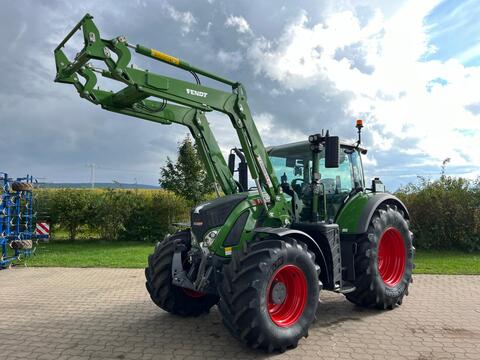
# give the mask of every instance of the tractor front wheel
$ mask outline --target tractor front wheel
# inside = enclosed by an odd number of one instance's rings
[[[178,287],[172,284],[172,263],[174,252],[174,240],[181,240],[187,248],[183,257],[190,248],[190,233],[187,231],[181,231],[167,238],[156,246],[154,253],[148,257],[148,266],[145,270],[146,282],[146,287],[153,302],[165,311],[178,315],[185,316],[196,316],[208,312],[212,306],[218,302],[218,297],[214,295],[197,292],[189,289]]]
[[[319,292],[320,288],[319,275],[320,268],[315,263],[314,254],[307,250],[306,245],[293,239],[287,238],[261,240],[248,245],[243,250],[234,251],[231,262],[224,268],[222,281],[219,286],[220,299],[219,308],[223,318],[223,322],[233,335],[254,348],[260,348],[270,351],[284,351],[288,348],[295,348],[300,338],[308,336],[308,328],[314,320],[319,300]]]
[[[346,294],[348,300],[360,306],[367,307],[375,307],[381,309],[390,309],[402,303],[404,295],[408,293],[408,285],[412,281],[413,259],[414,251],[411,234],[409,230],[408,223],[403,214],[395,205],[387,205],[376,210],[370,222],[367,232],[358,243],[355,258],[355,268],[356,278],[355,283],[356,291]]]

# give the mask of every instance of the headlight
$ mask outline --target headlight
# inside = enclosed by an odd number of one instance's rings
[[[218,234],[218,230],[212,230],[205,235],[204,240],[204,244],[209,247],[210,246],[212,245],[216,238]]]

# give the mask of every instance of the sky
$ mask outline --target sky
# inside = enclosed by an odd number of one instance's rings
[[[129,42],[155,48],[219,75],[242,82],[247,90],[250,107],[265,144],[274,145],[308,139],[308,135],[326,129],[342,138],[356,140],[355,119],[364,119],[363,142],[369,153],[363,158],[367,181],[378,175],[391,191],[422,176],[434,178],[439,176],[442,162],[448,158],[447,175],[475,178],[480,175],[480,57],[480,1],[431,0],[413,1],[347,0],[333,1],[222,1],[214,0],[182,1],[67,1],[51,0],[4,2],[0,16],[0,32],[4,41],[0,55],[0,170],[16,177],[32,174],[45,182],[90,182],[90,164],[96,164],[96,181],[157,184],[160,169],[168,157],[175,158],[177,144],[187,134],[187,129],[179,126],[165,126],[105,111],[80,98],[72,86],[54,83],[55,69],[53,50],[85,13],[92,14],[103,38],[110,39],[124,34]],[[228,119],[221,114],[207,114],[225,155],[232,146],[238,145]],[[160,63],[134,56],[133,63],[156,72],[192,81],[191,76]],[[74,39],[66,51],[80,50],[82,43]],[[213,82],[202,79],[207,86],[216,86]]]

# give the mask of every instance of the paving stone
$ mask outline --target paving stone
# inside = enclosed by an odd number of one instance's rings
[[[0,322],[0,357],[9,359],[126,359],[264,359],[265,353],[248,349],[232,337],[223,326],[218,310],[214,307],[209,315],[193,318],[178,318],[163,311],[152,303],[144,287],[143,270],[137,269],[14,268],[0,272],[3,305],[11,309],[22,309],[7,314],[7,321]],[[308,339],[302,339],[297,348],[282,354],[274,355],[275,359],[442,359],[480,359],[480,276],[460,276],[418,275],[402,305],[394,310],[380,311],[359,308],[351,304],[341,295],[323,291],[317,315],[318,320],[310,329]]]

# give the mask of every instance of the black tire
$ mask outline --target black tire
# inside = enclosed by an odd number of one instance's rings
[[[148,261],[148,266],[145,270],[146,282],[146,287],[153,302],[162,309],[173,314],[184,316],[197,316],[209,312],[210,308],[218,302],[218,296],[207,294],[196,293],[173,285],[171,273],[172,269],[172,262],[174,251],[174,240],[180,240],[185,244],[188,252],[191,245],[189,231],[181,231],[167,238],[163,241],[157,244],[154,253],[149,256]]]
[[[33,185],[30,183],[20,182],[16,181],[12,183],[11,187],[13,191],[32,191],[33,189]]]
[[[263,240],[246,245],[239,251],[234,251],[231,262],[224,267],[222,282],[218,285],[220,297],[219,308],[225,325],[234,336],[253,348],[260,348],[269,351],[284,351],[289,348],[296,347],[300,338],[308,336],[308,328],[315,319],[315,314],[318,306],[320,286],[319,277],[320,268],[315,263],[315,255],[308,250],[305,244],[289,238]],[[276,306],[280,308],[284,305],[291,304],[288,293],[289,286],[285,286],[284,299],[278,298],[276,305],[272,303],[274,299],[267,297],[279,283],[272,281],[287,268],[295,271],[296,277],[307,285],[301,292],[304,305],[297,313],[297,319],[289,325],[280,326],[275,323],[268,306]],[[289,285],[294,282],[284,281]],[[304,275],[303,279],[299,271]]]
[[[409,224],[404,215],[395,205],[384,205],[377,209],[372,217],[367,232],[359,241],[355,258],[355,266],[356,280],[354,284],[357,289],[353,292],[346,294],[347,299],[358,306],[382,309],[392,309],[397,305],[401,305],[404,296],[408,294],[408,287],[412,280],[414,248],[412,242],[412,236],[409,230]],[[379,253],[385,254],[386,249],[388,257],[380,256],[383,260],[379,263]],[[382,265],[382,270],[378,265]],[[381,240],[383,245],[380,247]]]

